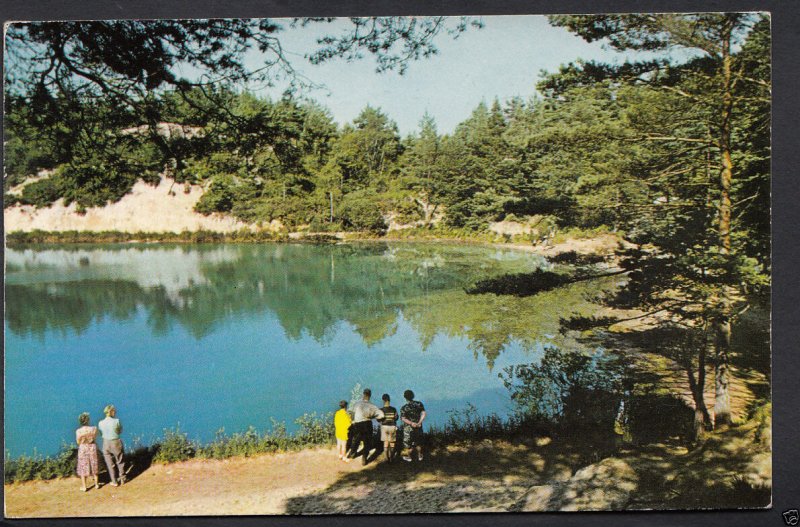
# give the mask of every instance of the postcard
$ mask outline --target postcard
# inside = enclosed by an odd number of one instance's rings
[[[550,15],[50,21],[11,22],[5,26],[4,94],[5,356],[5,516],[10,518],[760,509],[772,504],[771,289],[771,17],[764,11]]]

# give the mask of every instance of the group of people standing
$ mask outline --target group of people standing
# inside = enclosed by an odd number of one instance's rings
[[[125,482],[124,460],[123,462],[124,447],[120,437],[122,426],[116,415],[116,410],[114,406],[109,404],[104,409],[105,418],[100,421],[97,427],[91,425],[90,413],[86,412],[79,414],[79,427],[76,431],[76,441],[78,445],[77,473],[81,479],[81,490],[85,492],[92,486],[87,486],[87,478],[94,478],[94,488],[99,488],[98,471],[98,459],[96,439],[99,430],[103,440],[102,453],[109,473],[111,486],[117,486]]]
[[[426,413],[423,403],[414,399],[414,392],[408,389],[404,393],[405,403],[399,412],[391,404],[391,398],[387,393],[382,396],[383,406],[380,408],[370,402],[372,391],[368,388],[363,391],[363,399],[353,404],[353,408],[349,412],[347,401],[342,400],[334,417],[335,433],[339,458],[346,463],[361,454],[362,464],[366,465],[371,452],[381,447],[389,463],[393,462],[404,447],[408,450],[401,459],[412,462],[414,454],[419,461],[423,461],[422,442],[422,428]],[[96,426],[92,426],[89,412],[81,413],[78,419],[80,427],[76,430],[76,441],[78,445],[77,473],[81,480],[81,490],[85,492],[92,487],[99,488],[97,439],[98,431],[103,441],[101,450],[110,478],[110,484],[115,487],[125,483],[126,477],[124,466],[124,446],[120,438],[122,424],[116,416],[116,408],[110,404],[104,408],[105,417]],[[373,426],[373,418],[380,424],[380,443],[376,441]],[[398,446],[398,420],[403,424],[401,442]],[[87,486],[87,478],[94,478],[94,484]]]
[[[371,451],[377,450],[382,446],[388,462],[392,463],[404,447],[407,451],[401,458],[410,463],[414,454],[420,462],[424,457],[422,450],[422,428],[426,413],[423,403],[414,399],[415,395],[412,390],[406,390],[403,395],[407,403],[402,406],[399,414],[395,407],[391,406],[391,397],[387,394],[382,395],[383,406],[380,408],[370,402],[372,391],[368,388],[363,391],[363,396],[348,412],[348,402],[343,400],[339,403],[340,408],[334,415],[335,434],[337,442],[337,453],[340,460],[347,462],[361,454],[362,464],[366,465]],[[380,442],[375,441],[375,431],[373,427],[373,419],[380,425]],[[398,419],[402,424],[402,443],[397,445],[398,429]]]

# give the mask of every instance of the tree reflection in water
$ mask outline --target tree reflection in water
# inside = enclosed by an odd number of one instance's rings
[[[371,243],[340,245],[236,245],[200,247],[69,248],[17,251],[8,270],[6,289],[6,321],[9,331],[43,337],[48,331],[82,333],[101,319],[127,320],[142,310],[154,335],[169,333],[176,322],[199,340],[230,319],[271,312],[278,319],[288,339],[297,340],[306,334],[323,343],[332,338],[341,323],[350,324],[368,347],[396,333],[401,316],[416,330],[424,350],[438,334],[466,338],[475,357],[484,357],[490,370],[496,358],[514,341],[531,350],[558,338],[558,319],[570,314],[589,314],[585,297],[601,287],[611,287],[611,282],[574,284],[529,297],[466,293],[476,282],[515,273],[531,272],[549,265],[542,258],[528,253],[464,246]],[[174,269],[158,282],[142,276],[166,266]],[[135,270],[118,263],[135,261]]]

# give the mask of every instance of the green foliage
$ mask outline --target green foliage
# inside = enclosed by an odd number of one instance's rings
[[[446,446],[455,443],[476,443],[486,440],[509,440],[520,439],[524,441],[536,436],[543,437],[552,435],[555,429],[551,421],[519,413],[515,413],[504,419],[493,413],[486,415],[481,414],[476,406],[468,402],[464,409],[456,409],[448,411],[447,423],[442,426],[432,426],[426,434],[426,440],[430,446]]]
[[[547,348],[540,362],[506,367],[500,376],[514,401],[522,411],[530,415],[564,422],[578,420],[582,417],[605,422],[607,431],[611,429],[615,409],[614,394],[620,392],[620,368],[611,358],[601,353],[587,354],[575,351],[565,351],[551,346]],[[587,424],[583,418],[583,425],[591,427],[592,423]]]
[[[50,479],[73,476],[77,469],[77,445],[63,444],[59,453],[54,456],[43,457],[34,453],[33,457],[23,456],[13,459],[6,453],[4,464],[4,479],[6,483],[11,483],[37,479]]]
[[[510,161],[508,144],[504,136],[508,125],[499,103],[496,99],[490,110],[483,102],[474,110],[470,118],[460,124],[453,135],[442,142],[441,151],[441,171],[449,184],[444,197],[447,212],[445,220],[449,226],[480,230],[484,229],[489,222],[499,219],[516,201],[522,187],[514,184],[518,172]]]
[[[609,226],[605,225],[599,225],[592,227],[569,227],[562,229],[555,230],[555,234],[550,241],[555,244],[562,243],[570,239],[590,239],[601,235],[612,234],[613,232]]]
[[[367,106],[355,119],[352,126],[347,125],[331,150],[332,161],[338,168],[340,190],[345,193],[362,190],[371,187],[384,190],[388,178],[401,152],[401,145],[396,124],[378,109]]]
[[[13,134],[18,133],[9,122],[9,116],[6,115],[6,129],[11,137],[6,141],[4,149],[4,164],[5,174],[17,177],[6,184],[7,189],[10,183],[20,182],[24,177],[36,174],[39,170],[54,167],[54,161],[47,145],[40,141],[27,141]]]
[[[167,428],[164,432],[164,438],[158,443],[153,460],[155,462],[164,464],[188,460],[194,456],[196,451],[196,447],[188,438],[187,434],[180,431],[179,426],[172,430]]]
[[[320,416],[315,413],[305,414],[294,421],[299,426],[299,430],[295,437],[296,441],[302,445],[311,445],[332,444],[334,436],[333,412],[329,412]]]
[[[754,436],[756,443],[760,445],[768,451],[772,449],[772,402],[767,402],[755,408],[752,412],[751,418],[756,424]]]
[[[221,213],[228,212],[233,208],[234,182],[232,176],[222,175],[214,178],[211,182],[209,187],[196,204],[194,210],[202,214],[207,215],[214,213]]]
[[[295,89],[308,85],[293,66],[276,35],[283,27],[269,19],[187,20],[28,22],[10,24],[7,33],[5,99],[6,103],[5,190],[41,169],[69,164],[59,196],[84,208],[103,205],[124,195],[138,179],[152,180],[165,170],[179,182],[202,182],[225,174],[252,182],[257,191],[231,197],[219,189],[198,207],[202,212],[230,212],[242,218],[257,218],[269,213],[242,202],[274,196],[267,187],[281,185],[284,197],[302,188],[303,195],[313,191],[317,183],[329,183],[324,190],[333,191],[332,181],[322,173],[330,157],[347,172],[338,178],[339,190],[365,188],[376,178],[385,186],[401,148],[395,124],[378,110],[367,107],[339,141],[330,112],[313,102],[294,100]],[[404,71],[410,62],[436,53],[435,39],[442,31],[454,37],[481,24],[466,17],[449,20],[442,17],[407,19],[400,17],[347,18],[352,30],[319,39],[320,48],[307,57],[315,64],[340,56],[354,58],[367,49],[381,71],[394,68]],[[278,102],[261,99],[249,93],[235,93],[230,87],[254,81],[270,85],[278,78],[289,81],[291,87]],[[217,83],[189,84],[182,76],[179,64],[195,69],[204,78],[226,79]],[[319,213],[318,202],[301,198],[303,208],[306,219],[285,218],[287,223],[306,221]],[[262,53],[266,65],[249,68],[243,59],[253,49]],[[325,19],[300,19],[302,25],[323,23]],[[364,25],[372,25],[373,31],[363,35]],[[36,195],[37,204],[52,195]]]
[[[432,227],[421,227],[390,231],[384,235],[387,239],[432,240],[438,241],[447,240],[462,242],[487,243],[501,243],[507,240],[493,232],[487,231],[477,231],[467,228],[450,227],[442,224],[438,224]]]
[[[258,434],[256,430],[252,426],[242,433],[236,433],[230,436],[225,435],[224,429],[218,430],[214,440],[209,444],[199,447],[196,455],[200,458],[221,459],[238,456],[248,457],[260,453],[275,451],[271,448],[273,443]]]
[[[90,162],[63,166],[59,176],[60,181],[59,192],[64,198],[66,203],[76,202],[85,207],[101,207],[111,202],[117,201],[131,190],[138,175],[126,171],[120,167],[104,164],[94,164]]]
[[[23,204],[36,206],[37,208],[42,207],[46,207],[50,205],[59,198],[62,194],[59,183],[60,181],[58,177],[54,175],[28,184],[23,189],[19,202]]]
[[[381,233],[385,231],[387,226],[382,213],[378,205],[374,192],[362,191],[360,192],[355,192],[345,195],[340,207],[338,214],[336,216],[341,218],[345,227],[355,230],[361,230]]]
[[[448,420],[443,432],[456,441],[472,440],[480,438],[493,437],[502,437],[506,431],[508,425],[501,420],[496,414],[490,414],[486,416],[482,416],[474,405],[467,403],[466,409],[458,410],[452,410],[448,411]]]
[[[281,221],[286,227],[295,228],[319,217],[314,215],[313,210],[309,210],[309,202],[301,196],[271,196],[257,199],[250,202],[237,202],[232,211],[236,216],[244,221],[256,221],[269,222],[276,219]]]
[[[308,227],[308,232],[338,232],[344,230],[343,224],[339,222],[334,222],[332,223],[323,219],[319,217],[314,217],[310,223]]]

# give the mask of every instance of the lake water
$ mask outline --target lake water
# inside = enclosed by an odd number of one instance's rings
[[[557,338],[559,317],[588,312],[586,283],[528,297],[466,293],[476,281],[549,266],[543,258],[526,252],[481,247],[402,243],[369,243],[322,246],[293,244],[184,246],[158,244],[17,248],[6,250],[5,375],[5,450],[12,456],[57,453],[62,441],[73,441],[79,413],[89,411],[95,425],[107,403],[114,403],[125,426],[123,439],[148,443],[177,425],[193,439],[208,440],[223,426],[228,434],[254,426],[259,430],[269,429],[273,418],[288,424],[306,412],[324,413],[335,410],[340,399],[348,399],[355,383],[372,388],[375,400],[387,391],[399,408],[404,390],[411,387],[427,407],[431,424],[444,424],[450,411],[473,403],[481,413],[507,414],[514,408],[498,374],[506,366],[537,361],[549,340]]]

